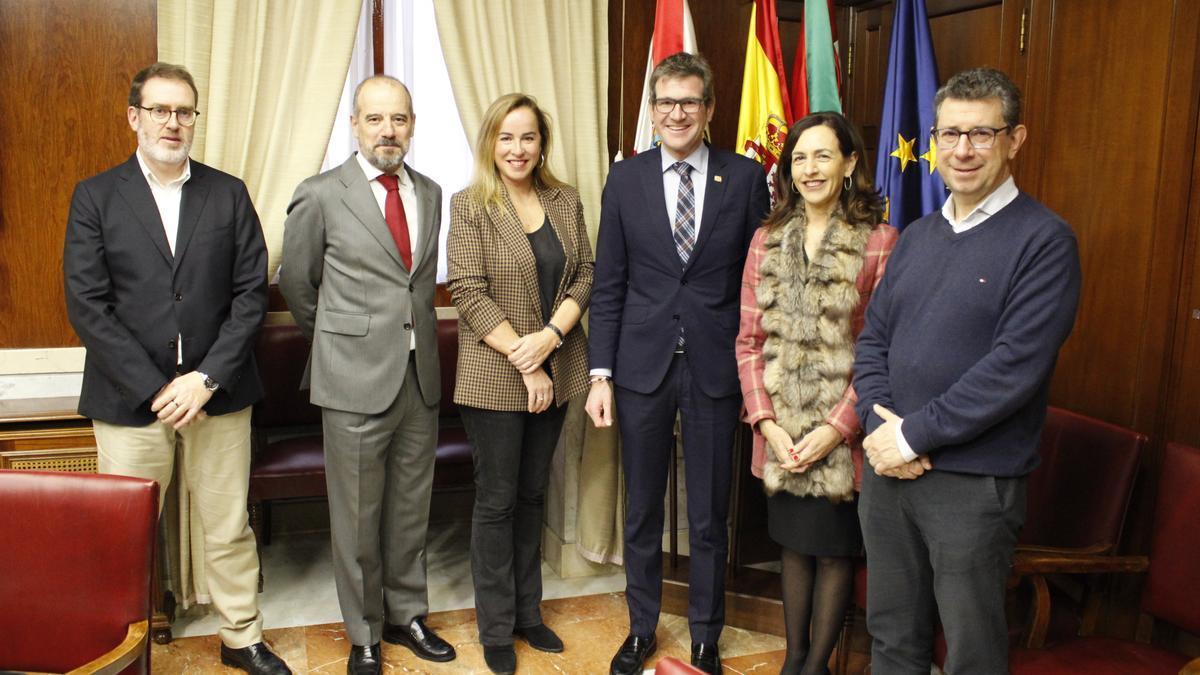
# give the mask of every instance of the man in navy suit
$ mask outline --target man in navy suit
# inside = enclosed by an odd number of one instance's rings
[[[702,135],[714,112],[712,72],[704,58],[681,52],[665,59],[652,71],[649,107],[662,146],[613,165],[603,194],[590,322],[591,389],[586,408],[596,426],[612,425],[614,397],[621,411],[622,462],[627,493],[624,552],[631,631],[611,662],[611,674],[642,673],[645,658],[656,649],[655,631],[661,606],[663,505],[677,412],[681,418],[686,479],[690,550],[689,619],[693,665],[708,673],[721,672],[717,644],[724,622],[724,578],[728,544],[726,526],[732,473],[731,454],[741,401],[734,350],[738,330],[740,280],[750,241],[770,203],[762,167],[750,159],[706,145]]]
[[[197,92],[192,76],[181,66],[155,62],[133,78],[126,115],[139,144],[136,153],[124,163],[78,184],[72,197],[63,257],[67,315],[87,350],[78,412],[93,420],[100,472],[154,479],[165,489],[171,480],[177,449],[204,533],[208,592],[220,618],[221,660],[225,665],[262,675],[282,675],[291,671],[264,643],[257,594],[259,563],[246,508],[249,474],[251,405],[263,395],[252,350],[267,309],[267,254],[259,220],[243,181],[188,158],[198,113]]]

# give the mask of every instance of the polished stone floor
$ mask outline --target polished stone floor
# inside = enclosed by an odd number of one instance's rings
[[[607,673],[609,660],[627,632],[628,624],[623,594],[618,592],[544,601],[542,618],[566,643],[562,654],[539,653],[518,640],[516,647],[519,673]],[[423,661],[404,648],[383,644],[387,673],[487,673],[478,641],[472,608],[432,613],[428,624],[457,648],[458,659],[442,665]],[[345,673],[349,644],[339,623],[267,630],[264,637],[297,673]],[[777,673],[783,658],[783,638],[727,627],[720,643],[726,673]],[[152,657],[153,673],[189,674],[239,672],[220,666],[218,654],[219,642],[215,635],[179,638],[168,645],[154,647]],[[663,615],[657,634],[659,648],[646,667],[665,655],[687,660],[690,648],[686,618]]]
[[[313,505],[315,517],[305,515],[301,504],[299,513],[281,513],[273,542],[263,549],[264,592],[259,596],[266,629],[264,637],[297,673],[345,673],[349,644],[342,629],[332,573],[328,533],[320,521],[323,505]],[[544,591],[543,618],[562,638],[567,648],[561,654],[544,654],[517,642],[518,673],[606,673],[612,655],[629,630],[624,594],[624,571],[614,566],[607,575],[570,579],[559,578],[548,566],[543,566]],[[469,568],[469,510],[446,505],[430,527],[427,549],[430,610],[429,624],[457,648],[458,660],[444,665],[418,660],[408,649],[383,644],[388,673],[487,673],[474,621],[473,598]],[[167,645],[153,645],[152,672],[173,674],[238,673],[219,664],[218,617],[206,606],[195,606],[180,613],[172,626],[175,640]],[[725,673],[777,673],[784,657],[784,639],[727,626],[720,641]],[[690,650],[687,622],[682,616],[662,615],[657,633],[660,648],[647,667],[663,656],[675,656],[686,661]],[[852,655],[851,672],[862,672],[861,655]],[[308,522],[310,526],[290,527],[292,521]]]

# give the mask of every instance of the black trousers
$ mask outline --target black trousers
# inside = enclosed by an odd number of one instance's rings
[[[626,597],[629,607],[631,632],[642,637],[654,634],[661,609],[664,502],[670,461],[674,453],[673,432],[677,411],[680,415],[685,468],[689,538],[689,627],[693,642],[717,643],[724,624],[724,581],[728,548],[727,522],[732,474],[732,448],[741,402],[740,395],[711,399],[693,381],[690,369],[704,364],[689,364],[686,355],[676,355],[661,386],[650,394],[642,394],[617,386],[615,392],[622,444],[622,460],[627,499],[624,537],[624,563],[627,579]]]
[[[476,490],[471,533],[471,565],[480,643],[486,646],[511,645],[514,627],[527,627],[542,623],[540,608],[542,589],[540,544],[542,534],[544,503],[551,462],[565,417],[566,407],[553,406],[540,414],[496,411],[460,406],[460,413],[473,447],[474,477]]]
[[[1008,637],[1005,612],[1005,588],[1020,527],[1024,523],[1026,504],[1026,479],[960,474],[934,470],[910,482],[878,476],[869,466],[865,467],[859,511],[867,557],[868,579],[867,616],[869,633],[873,636],[872,671],[880,675],[929,673],[932,657],[935,611],[940,617],[949,649],[944,671],[951,674],[1008,674]]]

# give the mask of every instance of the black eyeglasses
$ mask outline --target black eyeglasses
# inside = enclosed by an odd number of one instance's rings
[[[950,127],[930,129],[939,149],[946,150],[952,150],[957,146],[961,136],[966,135],[971,146],[976,149],[986,149],[992,147],[998,134],[1009,130],[1013,127],[1007,126],[997,128],[987,127],[977,127],[964,132]]]
[[[653,107],[657,113],[666,115],[672,113],[677,105],[679,106],[685,114],[693,114],[698,112],[704,101],[698,98],[673,99],[669,98],[655,98],[652,102]]]
[[[164,106],[145,107],[138,104],[136,107],[142,110],[148,111],[152,120],[159,124],[166,124],[173,113],[179,125],[190,127],[194,125],[200,113],[193,109],[187,108],[171,109]]]

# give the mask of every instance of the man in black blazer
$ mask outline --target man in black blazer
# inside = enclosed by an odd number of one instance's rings
[[[611,663],[611,673],[642,673],[645,658],[656,649],[655,631],[661,606],[663,505],[676,414],[681,418],[688,504],[690,564],[689,618],[693,665],[708,673],[721,671],[717,644],[724,622],[724,578],[728,544],[726,526],[732,471],[731,453],[741,400],[733,348],[738,329],[740,281],[749,243],[770,205],[762,166],[733,153],[708,147],[702,136],[714,110],[711,68],[701,57],[681,52],[662,61],[651,74],[651,113],[662,146],[613,165],[603,193],[590,321],[590,364],[593,381],[586,408],[597,427],[611,425],[614,397],[621,412],[622,461],[627,494],[624,552],[631,631]]]
[[[68,220],[63,258],[67,313],[87,352],[78,412],[93,419],[100,472],[155,479],[165,488],[171,480],[177,447],[204,532],[208,591],[221,620],[221,662],[251,673],[284,674],[291,671],[262,641],[262,617],[257,604],[258,558],[246,511],[250,452],[250,406],[263,395],[251,349],[267,309],[267,255],[259,221],[243,181],[188,159],[196,116],[197,91],[192,77],[183,67],[157,62],[138,73],[132,81],[127,118],[138,139],[138,150],[128,161],[76,185]]]

